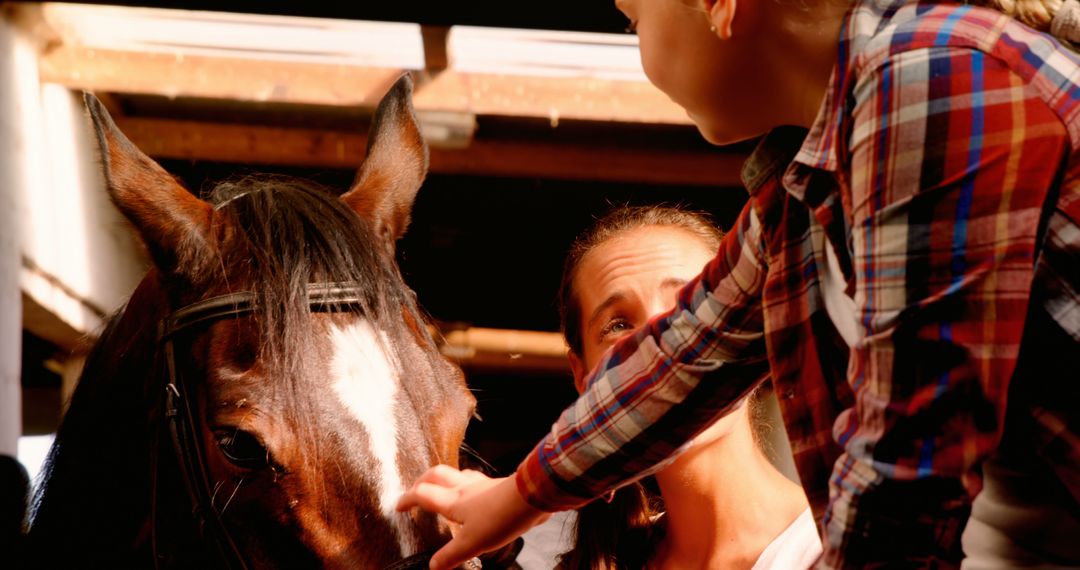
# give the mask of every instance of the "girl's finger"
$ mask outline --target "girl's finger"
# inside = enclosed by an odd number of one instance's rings
[[[443,464],[439,464],[430,468],[416,480],[419,482],[431,483],[448,487],[452,487],[464,484],[470,481],[469,470],[461,471],[448,465]]]
[[[418,482],[400,498],[396,506],[397,511],[406,511],[415,507],[419,507],[427,511],[439,514],[454,522],[461,522],[451,514],[460,494],[456,489],[432,483]]]
[[[429,566],[431,570],[449,570],[456,568],[475,556],[474,552],[475,548],[468,546],[459,538],[454,538],[437,551],[432,557]]]

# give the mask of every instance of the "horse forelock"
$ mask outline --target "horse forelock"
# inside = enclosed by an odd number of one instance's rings
[[[365,221],[326,190],[309,182],[288,178],[259,176],[220,184],[210,196],[220,223],[227,228],[219,265],[225,277],[218,286],[252,291],[256,295],[255,333],[262,341],[258,358],[264,376],[274,378],[271,397],[284,407],[281,420],[302,444],[293,450],[298,469],[306,473],[305,499],[296,511],[311,519],[308,529],[319,529],[319,540],[328,552],[357,536],[342,536],[324,524],[330,505],[312,505],[310,501],[329,501],[339,489],[325,489],[327,474],[339,474],[342,487],[370,494],[366,499],[354,498],[358,508],[368,503],[396,539],[399,552],[414,552],[420,542],[410,516],[394,512],[393,504],[405,487],[401,455],[427,455],[421,462],[431,464],[430,441],[418,441],[415,434],[424,432],[426,418],[418,418],[414,391],[428,389],[442,358],[425,325],[409,327],[407,323],[425,323],[410,290],[404,285],[387,246]],[[313,316],[307,305],[308,284],[316,282],[351,283],[364,293],[358,306],[339,314]],[[354,441],[334,441],[322,428],[339,421],[343,414],[368,436]],[[364,481],[346,481],[351,470],[363,470]],[[319,376],[319,365],[328,367],[330,379]],[[312,380],[328,382],[324,390],[311,386]],[[408,387],[400,381],[408,373]],[[410,460],[407,473],[416,471]],[[316,356],[324,350],[325,363]]]
[[[315,342],[312,316],[308,307],[308,286],[312,283],[349,283],[362,293],[359,304],[349,308],[391,337],[389,351],[403,342],[401,310],[420,316],[412,295],[401,279],[387,247],[364,219],[351,210],[331,191],[310,181],[281,176],[257,175],[222,182],[209,194],[226,237],[219,250],[220,260],[206,265],[208,274],[197,277],[212,289],[247,290],[255,294],[255,321],[261,341],[258,357],[267,374],[282,378],[273,388],[283,390],[282,401],[303,402],[307,398],[298,397],[308,387],[291,384],[304,377],[303,365],[304,349]],[[297,420],[309,417],[314,410],[295,410]],[[438,356],[433,343],[427,343],[431,359]]]

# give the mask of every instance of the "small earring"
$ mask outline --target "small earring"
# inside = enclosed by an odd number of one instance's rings
[[[716,34],[715,33],[717,32],[717,28],[715,25],[711,25],[709,29],[710,33]]]

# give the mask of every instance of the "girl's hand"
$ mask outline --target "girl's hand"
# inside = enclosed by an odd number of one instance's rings
[[[513,477],[493,479],[473,470],[460,471],[445,465],[438,465],[426,471],[401,498],[396,507],[399,512],[418,507],[439,514],[458,526],[453,538],[432,557],[430,566],[431,570],[449,570],[480,554],[496,549],[509,543],[535,525],[546,520],[549,514],[531,506],[519,495]]]

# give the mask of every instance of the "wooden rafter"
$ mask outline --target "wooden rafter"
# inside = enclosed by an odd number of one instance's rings
[[[570,372],[565,341],[560,333],[549,332],[479,328],[467,328],[446,331],[443,336],[442,353],[468,370],[507,371],[558,374],[566,374]]]
[[[674,151],[518,141],[490,141],[478,138],[465,150],[432,149],[430,165],[433,173],[687,185],[738,186],[740,168],[745,155],[720,151]],[[332,168],[354,168],[359,165],[366,149],[366,136],[361,133],[127,117],[119,117],[116,122],[138,147],[157,158]]]

